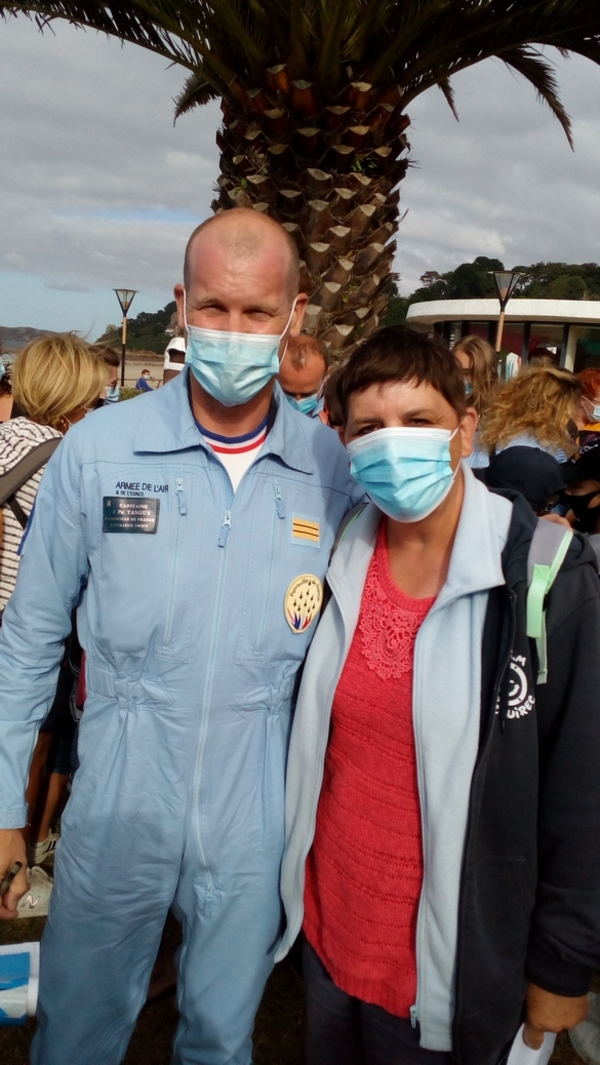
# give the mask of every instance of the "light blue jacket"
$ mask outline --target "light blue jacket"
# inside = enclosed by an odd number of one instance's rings
[[[88,699],[81,736],[83,773],[71,803],[92,802],[91,773],[101,775],[119,743],[119,714],[136,712],[138,753],[130,774],[152,765],[152,754],[179,772],[169,784],[168,806],[186,808],[195,765],[197,789],[208,736],[223,721],[280,717],[284,736],[289,725],[296,677],[317,624],[296,633],[285,618],[286,591],[298,575],[311,574],[323,580],[338,523],[360,495],[349,474],[347,455],[333,432],[293,410],[276,387],[277,416],[260,455],[244,476],[235,495],[224,467],[202,439],[189,406],[187,368],[173,382],[152,394],[96,412],[71,430],[47,466],[23,549],[18,584],[5,612],[0,637],[0,827],[20,827],[25,823],[24,784],[38,726],[52,703],[64,637],[71,631],[71,610],[78,605],[78,630],[87,658]],[[138,507],[149,502],[158,512],[156,532],[102,532],[107,510],[121,498]],[[303,520],[314,524],[317,540],[301,536]],[[108,780],[103,801],[108,809],[113,801]]]
[[[505,584],[501,561],[513,507],[507,499],[489,493],[464,463],[465,495],[446,582],[418,633],[415,646],[413,692],[413,717],[422,825],[424,872],[417,927],[417,998],[411,1014],[420,1024],[422,1047],[444,1052],[452,1049],[451,1028],[454,1006],[454,974],[462,855],[466,829],[471,779],[478,747],[480,721],[481,647],[489,589]],[[332,560],[327,578],[332,594],[307,658],[297,703],[289,751],[286,798],[286,845],[282,868],[282,894],[288,925],[277,955],[279,961],[289,949],[302,925],[306,858],[313,840],[334,695],[358,622],[362,594],[382,514],[372,503],[349,525]]]

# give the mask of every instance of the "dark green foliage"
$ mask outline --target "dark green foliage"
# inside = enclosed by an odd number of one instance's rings
[[[408,297],[400,297],[397,291],[391,296],[387,317],[382,324],[389,325],[404,321],[409,306],[414,303],[437,300],[496,298],[496,290],[492,272],[505,269],[500,260],[479,256],[471,263],[463,263],[453,271],[441,274],[433,270],[426,271],[421,277],[422,286],[417,289]],[[600,300],[600,265],[593,262],[579,265],[560,263],[539,263],[529,266],[519,265],[512,268],[523,275],[516,293],[517,297],[542,299]]]
[[[176,307],[175,301],[171,301],[163,309],[156,312],[141,312],[134,318],[128,319],[127,330],[127,348],[132,351],[141,350],[163,354],[169,339],[165,331],[169,326]],[[121,344],[121,328],[108,331],[98,339],[118,348]]]

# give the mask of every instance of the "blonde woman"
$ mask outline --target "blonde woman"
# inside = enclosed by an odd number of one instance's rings
[[[562,463],[575,452],[578,426],[581,421],[582,385],[570,371],[547,367],[531,367],[523,370],[499,389],[482,420],[480,435],[481,444],[489,454],[499,453],[508,447],[536,448],[546,452]]]
[[[468,335],[455,344],[452,350],[463,370],[465,379],[465,388],[468,405],[473,406],[481,418],[491,401],[498,384],[497,356],[491,345],[476,335]]]
[[[11,473],[20,480],[19,465],[26,473],[28,457],[35,470],[2,506],[3,528],[0,546],[0,616],[15,586],[19,563],[18,552],[24,529],[34,504],[44,467],[37,464],[35,454],[49,457],[49,448],[39,449],[50,441],[59,442],[70,426],[79,421],[93,408],[107,384],[109,369],[85,341],[73,334],[55,334],[43,337],[26,346],[19,354],[12,369],[12,397],[23,415],[0,424],[0,485],[3,475]],[[29,808],[30,835],[29,860],[31,864],[41,861],[53,851],[58,837],[50,831],[50,821],[68,778],[72,732],[68,702],[68,680],[61,671],[56,700],[41,728],[31,767],[27,797]],[[45,764],[50,771],[47,797],[40,796],[40,779]]]
[[[498,385],[497,356],[491,345],[476,335],[468,335],[459,341],[452,350],[464,373],[466,398],[468,406],[473,406],[480,418],[491,402]],[[473,451],[466,461],[470,467],[480,469],[488,466],[489,460],[487,453],[481,446],[478,432],[475,437]]]

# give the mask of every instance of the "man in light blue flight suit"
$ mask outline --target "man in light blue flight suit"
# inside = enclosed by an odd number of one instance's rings
[[[70,432],[47,467],[25,543],[17,588],[6,609],[0,634],[0,880],[16,860],[26,861],[19,829],[25,823],[24,784],[38,725],[50,705],[72,609],[78,605],[78,632],[87,657],[87,697],[79,744],[80,766],[62,824],[50,913],[43,939],[38,1030],[32,1052],[33,1065],[114,1065],[121,1061],[145,995],[167,912],[172,904],[184,927],[177,988],[181,1017],[172,1060],[180,1065],[249,1065],[253,1021],[281,932],[279,869],[283,845],[285,761],[297,676],[316,625],[327,563],[338,524],[358,497],[341,444],[325,426],[294,411],[273,382],[289,336],[300,332],[306,298],[298,290],[298,254],[282,227],[253,211],[235,211],[217,216],[195,231],[188,245],[183,285],[175,289],[181,327],[187,326],[189,368],[154,394],[95,413]],[[11,917],[26,885],[22,871],[0,901],[0,916]]]

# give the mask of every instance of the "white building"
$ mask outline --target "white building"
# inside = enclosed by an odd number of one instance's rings
[[[503,351],[514,351],[525,363],[536,350],[552,354],[557,364],[578,372],[588,366],[600,366],[600,301],[533,299],[514,297],[509,300],[506,310],[502,347]],[[500,304],[497,299],[463,299],[412,303],[407,313],[407,326],[441,333],[451,344],[468,334],[478,334],[494,345]]]

